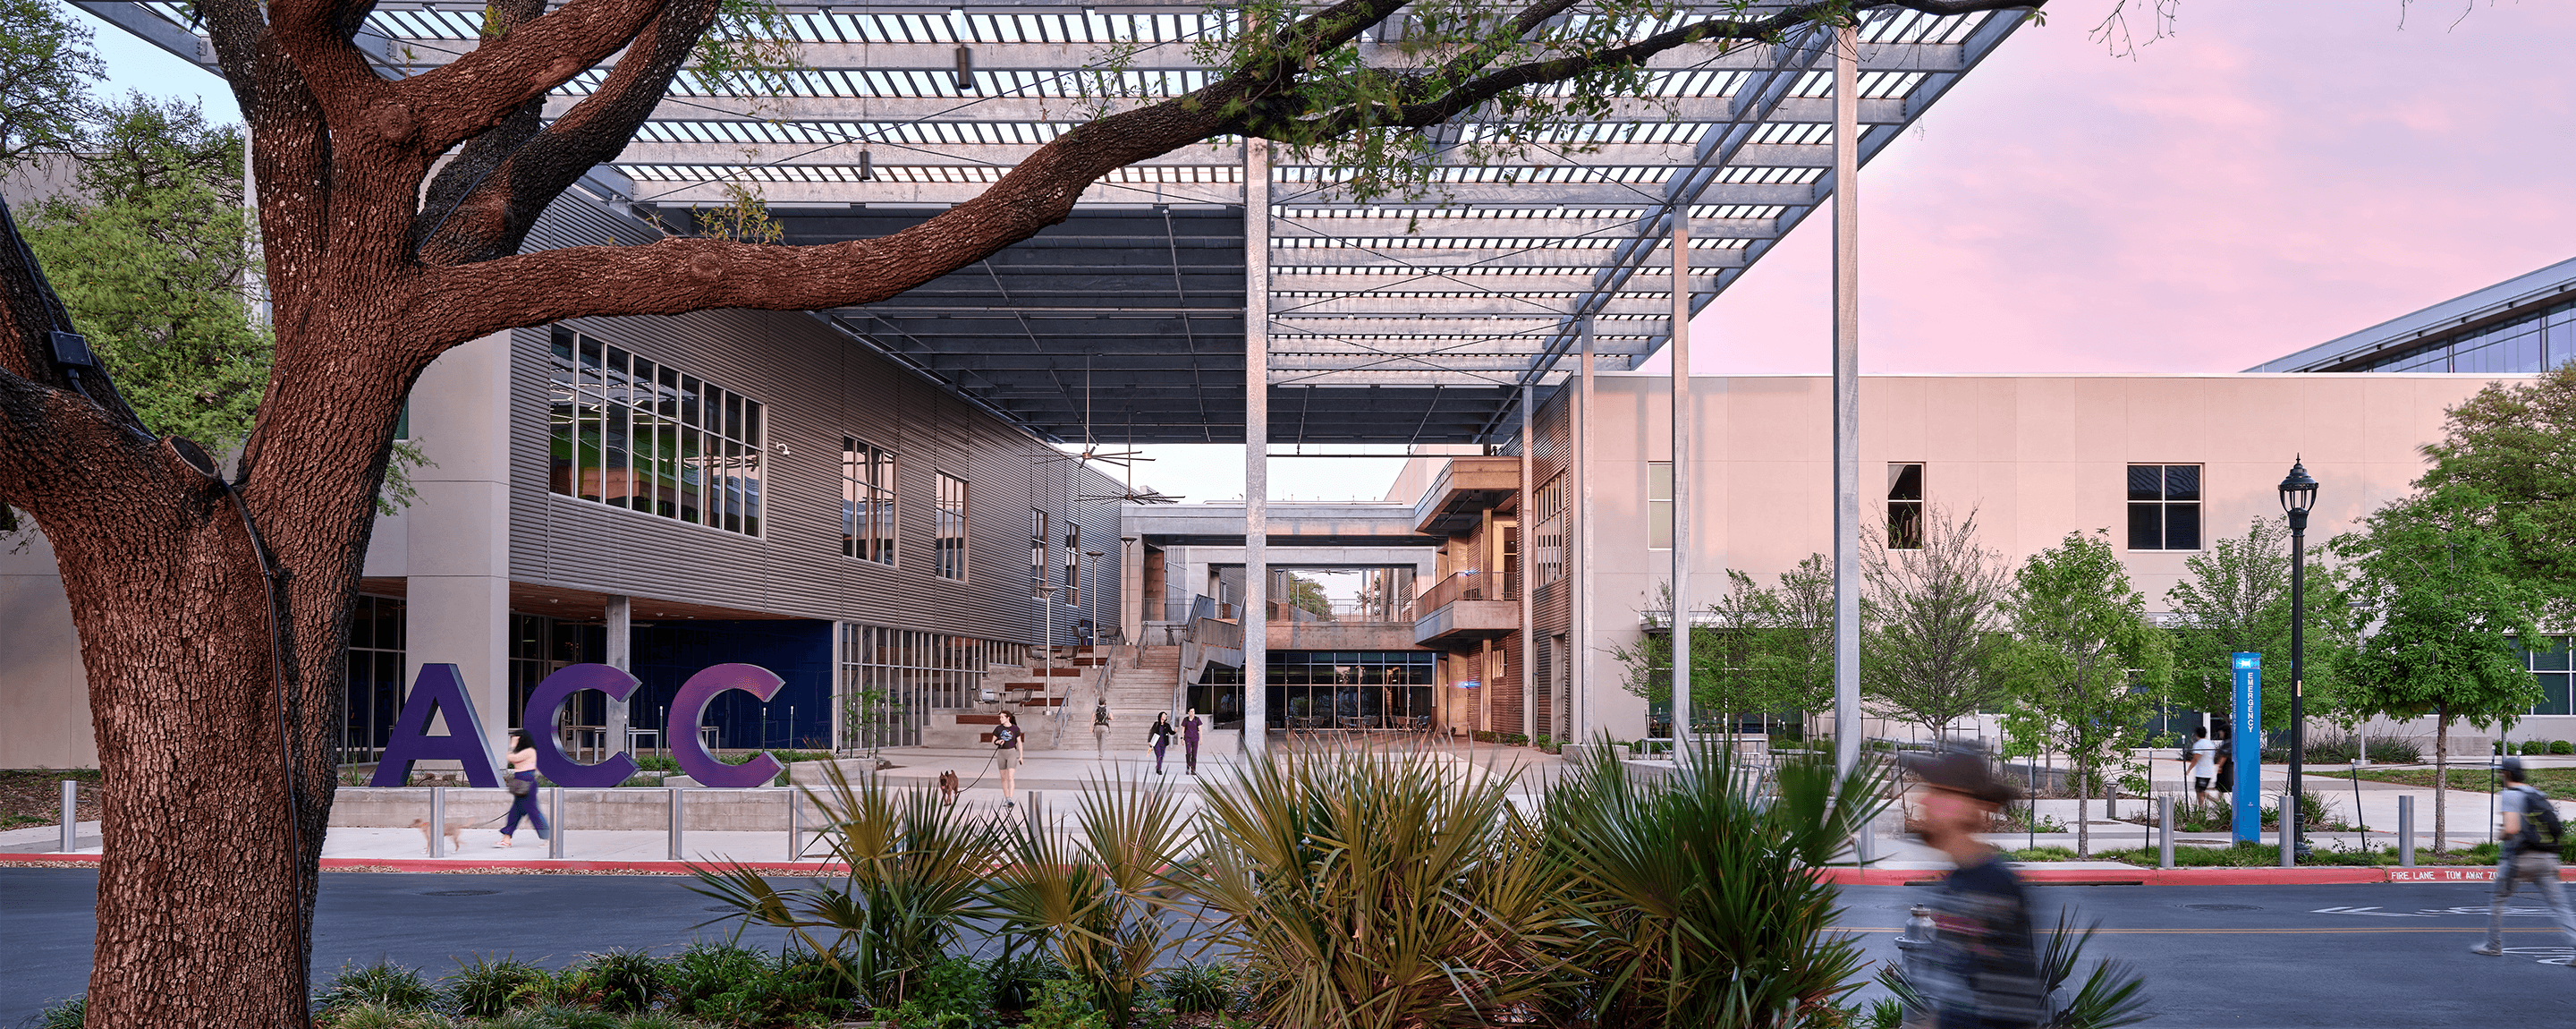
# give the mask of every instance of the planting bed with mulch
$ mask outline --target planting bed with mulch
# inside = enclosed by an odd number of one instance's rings
[[[93,769],[0,769],[0,830],[60,824],[60,782],[65,779],[77,779],[84,783],[75,820],[92,821],[99,817],[95,787],[100,781],[100,773]]]

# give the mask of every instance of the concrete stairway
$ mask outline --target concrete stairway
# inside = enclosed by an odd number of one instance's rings
[[[1113,655],[1105,693],[1112,720],[1109,744],[1114,749],[1133,752],[1147,744],[1147,732],[1157,714],[1170,712],[1176,724],[1181,714],[1174,701],[1180,655],[1178,647],[1118,647]],[[1091,717],[1088,704],[1069,713],[1069,718],[1087,732]],[[1073,742],[1074,733],[1069,730],[1067,747],[1088,745],[1089,741]]]

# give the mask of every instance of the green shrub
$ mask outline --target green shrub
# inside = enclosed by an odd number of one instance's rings
[[[1108,1029],[1108,1017],[1091,1004],[1089,988],[1072,981],[1058,979],[1041,983],[1039,1004],[1028,1011],[1027,1029]]]
[[[2567,755],[2576,754],[2576,744],[2563,740],[2550,742],[2549,753],[2553,755]]]
[[[26,1023],[35,1029],[83,1029],[85,1018],[85,997],[75,997],[60,1001],[41,1010]]]
[[[975,1029],[987,1022],[986,1012],[997,984],[986,965],[968,957],[952,957],[936,962],[923,971],[910,996],[895,1010],[877,1009],[876,1016],[880,1021],[890,1021],[902,1029],[956,1029]]]
[[[331,1029],[449,1029],[453,1024],[443,1016],[428,1010],[398,1008],[371,1001],[365,1001],[338,1007],[316,1021],[317,1025],[326,1025]]]
[[[2549,744],[2545,741],[2537,740],[2523,741],[2519,746],[2518,754],[2525,756],[2539,756],[2548,754]]]
[[[720,995],[734,992],[745,984],[768,975],[768,957],[763,951],[731,944],[700,941],[690,945],[674,958],[666,975],[666,985],[673,1009],[682,1014],[699,1013],[698,1006]]]
[[[563,974],[569,992],[604,1012],[633,1013],[649,1010],[667,991],[666,963],[644,951],[615,948],[606,952],[585,955],[584,959]]]
[[[674,991],[673,1009],[681,1013],[703,1017],[725,1025],[758,1026],[827,1022],[853,1006],[840,988],[845,983],[830,961],[808,951],[782,955],[774,960],[752,950],[756,963],[749,972],[728,954],[714,962],[722,981],[712,983],[688,967],[690,955],[685,951],[677,962],[684,987]],[[724,987],[704,994],[697,991],[713,984]]]
[[[1238,990],[1236,969],[1232,964],[1184,962],[1161,972],[1155,979],[1155,989],[1177,1012],[1191,1014],[1223,1012],[1232,1009]]]
[[[675,758],[665,753],[641,757],[635,759],[639,771],[675,774],[681,771]]]
[[[331,984],[314,1000],[326,1011],[372,1003],[398,1010],[415,1010],[428,1008],[438,1000],[437,990],[414,969],[381,959],[373,963],[361,966],[344,965]]]
[[[988,964],[987,970],[992,986],[990,1002],[998,1011],[1022,1012],[1038,1003],[1041,984],[1048,980],[1068,978],[1066,970],[1054,955],[1042,949],[1015,955],[1007,944],[1002,955]]]
[[[495,958],[476,954],[460,964],[458,970],[443,980],[460,1016],[487,1018],[504,1014],[519,1002],[528,988],[549,979],[548,973],[532,964],[505,955]]]
[[[2305,756],[2308,762],[2320,764],[2350,763],[2362,754],[2364,740],[2348,734],[2316,737],[2307,742]],[[2366,738],[2366,753],[2373,762],[2384,764],[2407,764],[2420,763],[2421,750],[2411,739],[2372,734]],[[2286,751],[2281,757],[2286,760]]]

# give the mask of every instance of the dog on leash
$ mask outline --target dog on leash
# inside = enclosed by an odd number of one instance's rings
[[[953,770],[942,771],[938,779],[938,783],[944,806],[953,806],[961,790],[960,779]]]
[[[443,829],[450,852],[454,852],[461,848],[461,834],[465,824],[461,822],[448,822]],[[425,819],[416,819],[410,826],[423,834],[425,853],[435,853],[432,834],[433,826]]]

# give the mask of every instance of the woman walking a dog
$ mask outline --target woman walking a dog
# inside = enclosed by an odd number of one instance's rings
[[[536,772],[537,754],[527,733],[523,731],[515,734],[508,759],[509,775],[505,782],[514,798],[497,848],[511,848],[520,819],[523,813],[542,840],[547,838],[548,828],[539,810],[534,790]]]
[[[993,734],[995,748],[995,763],[999,772],[1000,785],[1005,795],[1004,808],[1014,807],[1015,776],[1023,755],[1021,744],[1023,734],[1013,713],[1006,710],[1000,713],[1000,721]]]

